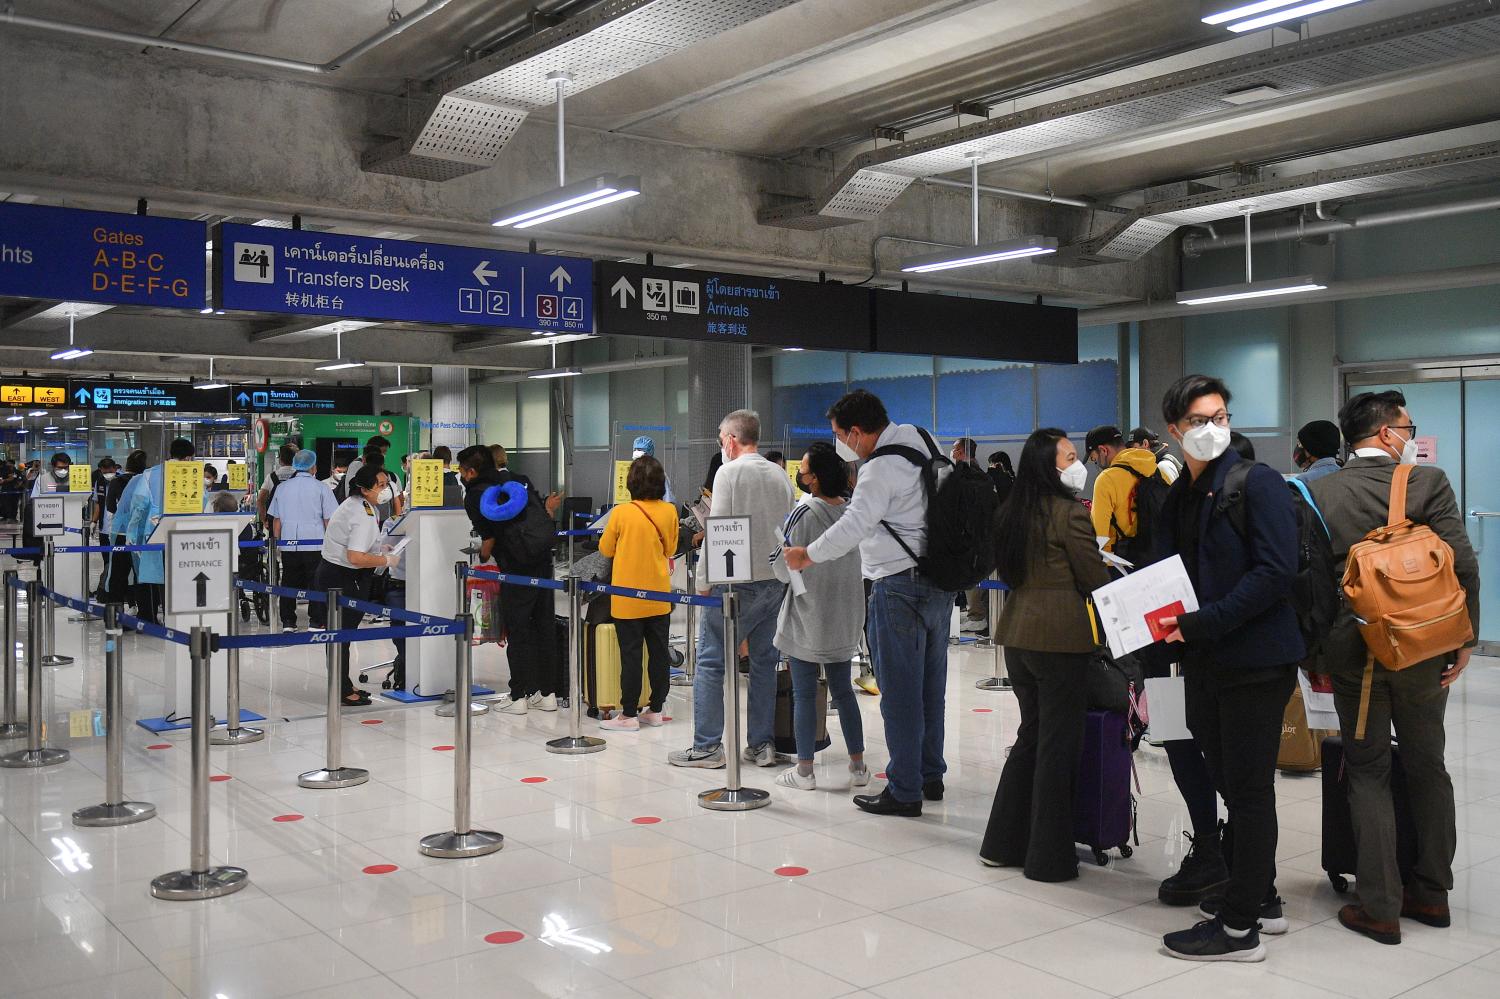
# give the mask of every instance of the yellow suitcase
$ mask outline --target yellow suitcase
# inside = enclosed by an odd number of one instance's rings
[[[608,623],[589,626],[585,643],[587,667],[585,677],[587,702],[597,709],[618,709],[621,705],[621,655],[615,625]],[[647,707],[651,700],[650,680],[646,672],[647,648],[642,642],[642,691],[638,707]]]

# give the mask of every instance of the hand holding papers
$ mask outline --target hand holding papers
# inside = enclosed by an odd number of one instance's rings
[[[1197,610],[1199,606],[1180,556],[1173,557],[1135,571],[1094,591],[1093,598],[1111,653],[1118,657],[1141,649],[1167,636],[1171,629],[1164,626],[1164,619],[1171,619]]]

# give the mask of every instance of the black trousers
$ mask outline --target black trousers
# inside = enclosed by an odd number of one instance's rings
[[[614,623],[621,656],[621,689],[622,713],[627,717],[637,716],[642,684],[642,645],[644,641],[648,657],[647,666],[651,694],[649,710],[657,713],[661,711],[670,686],[670,665],[668,648],[670,613],[641,618],[615,618]]]
[[[1016,740],[1005,763],[980,851],[981,856],[1005,866],[1021,866],[1028,879],[1051,882],[1069,880],[1079,876],[1074,838],[1074,804],[1086,722],[1088,655],[1041,652],[1008,647],[1006,653],[1008,671],[1022,716]]]
[[[368,598],[374,575],[374,569],[358,569],[337,565],[320,558],[312,588],[325,591],[331,588],[338,588],[343,596],[364,600]],[[348,697],[356,688],[350,674],[350,646],[343,642],[339,647],[343,696]],[[337,617],[339,630],[357,628],[363,619],[363,612],[347,608],[340,608]],[[329,615],[328,620],[333,620],[335,616]]]
[[[1244,930],[1256,926],[1262,902],[1274,893],[1278,831],[1274,783],[1276,757],[1279,751],[1284,710],[1295,682],[1295,664],[1286,666],[1273,678],[1245,684],[1223,685],[1207,670],[1189,669],[1186,674],[1186,721],[1203,753],[1217,789],[1226,804],[1233,836],[1226,844],[1230,878],[1221,917],[1227,927]]]
[[[510,694],[517,701],[534,693],[549,695],[557,693],[558,668],[557,663],[553,591],[501,582],[500,605],[507,633],[507,655],[510,671]],[[506,573],[552,579],[552,568],[550,564],[530,568],[506,568]]]
[[[312,589],[319,566],[322,562],[321,553],[315,550],[285,549],[280,552],[281,572],[280,586],[294,589]],[[285,627],[295,627],[297,623],[297,600],[284,596],[279,598],[279,613],[281,624]],[[322,629],[326,624],[326,605],[317,601],[310,601],[308,609],[309,626]]]
[[[122,604],[128,603],[135,588],[133,583],[134,575],[133,553],[123,552],[107,556],[110,560],[107,567],[104,602]],[[115,534],[111,543],[118,546],[128,544],[124,534]]]

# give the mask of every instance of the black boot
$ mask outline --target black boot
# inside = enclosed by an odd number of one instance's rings
[[[1191,833],[1184,833],[1192,845],[1177,873],[1167,878],[1159,887],[1158,898],[1164,904],[1175,906],[1187,906],[1194,905],[1214,895],[1222,893],[1229,880],[1229,874],[1221,847],[1221,825],[1210,837],[1195,838]]]
[[[945,786],[942,778],[936,778],[923,783],[923,797],[929,801],[939,801],[943,800],[945,791]]]
[[[857,807],[867,812],[878,815],[894,815],[908,817],[919,817],[922,813],[922,800],[909,803],[902,802],[893,797],[888,786],[877,795],[855,795],[853,801]]]

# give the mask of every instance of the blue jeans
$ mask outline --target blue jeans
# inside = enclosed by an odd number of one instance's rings
[[[789,657],[793,689],[793,728],[799,761],[814,760],[817,728],[817,687],[820,664]],[[862,754],[864,750],[863,729],[859,706],[850,681],[851,661],[824,664],[829,696],[835,703],[847,750],[850,755]]]
[[[738,604],[736,649],[726,650],[731,661],[737,660],[738,640],[748,640],[750,664],[747,746],[756,746],[773,741],[777,653],[773,643],[777,619],[786,585],[774,579],[734,586]],[[717,608],[701,608],[694,687],[694,749],[708,751],[722,743],[724,727],[724,690],[726,654],[722,613]],[[712,593],[720,597],[728,587],[713,586]]]
[[[954,594],[937,588],[923,578],[904,572],[873,581],[868,608],[868,632],[876,677],[881,691],[881,710],[889,756],[887,770],[890,793],[899,801],[906,803],[921,801],[923,783],[940,778],[946,771],[944,756],[944,715],[949,633]]]

